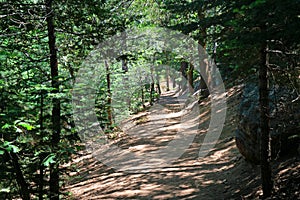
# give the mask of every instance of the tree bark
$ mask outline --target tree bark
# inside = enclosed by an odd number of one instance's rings
[[[46,3],[47,23],[48,39],[48,43],[50,54],[51,81],[52,87],[53,88],[52,92],[55,96],[55,94],[59,93],[59,88],[60,84],[58,78],[58,64],[56,44],[55,31],[54,23],[53,21],[54,15],[52,7],[53,0],[47,0]],[[53,131],[51,140],[51,144],[53,153],[57,153],[59,146],[60,136],[61,132],[60,121],[60,99],[54,96],[52,100],[53,107],[52,110],[52,131]],[[55,163],[50,165],[50,200],[59,200],[59,167],[57,163]]]
[[[187,81],[188,77],[187,76],[188,62],[184,61],[181,62],[181,66],[180,70],[182,75],[181,83],[182,89],[182,91],[185,91],[187,88]]]
[[[14,171],[16,175],[16,180],[20,188],[20,194],[23,200],[30,200],[30,196],[29,187],[28,183],[26,182],[21,169],[20,165],[18,161],[19,159],[17,155],[15,153],[11,152],[9,154],[12,161]]]
[[[166,91],[170,91],[170,87],[169,84],[170,86],[169,81],[170,81],[169,78],[169,73],[170,75],[169,70],[170,70],[168,64],[166,67],[166,88],[167,86]]]
[[[194,67],[190,62],[189,68],[187,73],[188,85],[190,94],[193,94],[194,92],[193,79],[193,75]]]
[[[210,81],[209,74],[209,65],[206,64],[202,58],[204,57],[204,55],[206,48],[206,43],[205,39],[206,35],[206,27],[202,27],[201,26],[200,31],[201,38],[199,38],[198,43],[201,46],[198,51],[199,56],[200,60],[200,69],[201,73],[200,86],[201,93],[200,93],[202,98],[205,98],[209,96],[209,92],[208,87]],[[203,8],[200,8],[198,11],[198,18],[199,20],[203,20],[205,17],[205,16]],[[207,77],[207,81],[205,81],[205,79],[202,74],[203,74]],[[204,51],[204,52],[200,49],[201,47]]]
[[[259,71],[259,91],[260,113],[260,118],[261,140],[260,150],[261,154],[261,174],[263,194],[264,198],[269,197],[271,194],[272,188],[272,184],[271,169],[269,161],[270,157],[270,130],[269,107],[269,87],[268,70],[269,60],[267,52],[267,48],[268,48],[266,43],[264,43],[261,48],[261,61]]]
[[[44,184],[44,167],[43,163],[44,157],[42,156],[40,156],[39,171],[39,187],[38,185],[39,189],[38,187],[39,193],[39,200],[43,200],[44,190],[43,192]]]
[[[43,163],[44,157],[43,155],[40,155],[39,172],[39,187],[38,185],[39,191],[39,200],[43,200],[43,196],[44,178],[44,167]],[[44,109],[44,95],[45,91],[43,90],[41,90],[40,109],[40,135],[44,136],[43,135],[44,129],[43,123],[44,123],[43,115]]]
[[[142,105],[144,109],[145,107],[145,97],[144,90],[144,86],[142,86],[141,89],[141,93]],[[145,88],[145,89],[147,93],[147,88]]]
[[[199,46],[198,52],[200,60],[200,69],[201,75],[200,73],[201,78],[200,81],[200,85],[199,87],[201,91],[201,98],[205,98],[209,96],[209,94],[208,85],[210,84],[210,80],[211,80],[209,76],[209,65],[210,64],[206,63],[205,58],[207,56],[203,55],[205,54],[205,42],[202,42],[198,41],[201,46],[200,48]]]
[[[176,76],[173,72],[171,77],[172,81],[172,88],[175,89],[176,87]]]
[[[107,108],[108,122],[109,128],[111,128],[113,124],[112,107],[111,109],[112,103],[112,99],[111,88],[110,71],[109,66],[107,62],[108,61],[105,61],[106,71],[107,90]]]
[[[155,67],[156,81],[157,93],[160,95],[161,94],[160,81],[159,73],[157,67],[158,66]]]
[[[168,51],[164,51],[164,53],[166,57],[166,67],[165,72],[166,72],[165,76],[166,80],[166,91],[170,91],[170,73],[169,58],[169,53]]]
[[[129,90],[128,83],[128,76],[127,78],[126,74],[128,71],[128,66],[129,56],[130,55],[126,54],[127,44],[127,37],[126,32],[122,32],[121,34],[122,38],[121,45],[121,49],[123,53],[120,58],[121,58],[122,70],[122,71],[124,74],[123,79],[122,77],[123,81],[124,90],[127,91]],[[128,109],[130,109],[131,105],[131,102],[130,95],[126,95],[126,101]]]
[[[155,90],[154,92],[155,88],[154,77],[153,66],[150,67],[151,77],[150,92],[150,105],[153,105],[154,100],[154,96]]]

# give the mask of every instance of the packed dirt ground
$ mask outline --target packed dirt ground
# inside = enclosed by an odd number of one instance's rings
[[[71,177],[65,186],[64,192],[68,195],[68,199],[88,200],[95,199],[139,199],[143,200],[150,199],[181,199],[185,200],[198,199],[257,199],[261,198],[259,167],[245,161],[236,148],[234,139],[237,122],[237,112],[241,87],[233,87],[227,91],[227,111],[225,125],[216,144],[206,157],[197,157],[209,125],[211,111],[209,98],[199,103],[195,101],[185,101],[184,95],[174,91],[164,93],[156,104],[160,107],[154,106],[133,116],[124,122],[123,131],[119,133],[117,138],[113,140],[112,144],[143,157],[167,144],[175,138],[178,132],[183,131],[185,135],[194,134],[194,138],[186,151],[170,165],[152,165],[141,170],[126,170],[126,164],[117,170],[109,165],[104,164],[97,159],[97,150],[89,151],[83,150],[65,167],[69,169],[68,173]],[[275,192],[272,198],[281,197],[285,199],[294,199],[299,197],[299,185],[300,181],[299,168],[299,156],[272,162],[275,181]],[[197,119],[182,120],[196,105],[199,115],[191,115]],[[106,158],[117,159],[118,155],[108,153]],[[192,123],[198,124],[197,128],[184,129]],[[164,118],[157,118],[160,114]]]

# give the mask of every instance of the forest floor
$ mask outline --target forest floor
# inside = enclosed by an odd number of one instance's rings
[[[133,116],[124,122],[123,131],[112,143],[120,148],[143,157],[167,144],[176,137],[178,132],[184,132],[185,135],[194,134],[194,138],[185,152],[171,165],[165,166],[157,164],[135,170],[126,170],[125,160],[120,160],[120,172],[111,166],[117,163],[101,162],[97,158],[97,149],[92,152],[84,150],[78,154],[68,166],[71,170],[64,191],[69,193],[69,199],[87,200],[96,199],[111,199],[115,200],[124,199],[135,199],[139,200],[154,199],[181,199],[186,200],[195,199],[251,199],[258,198],[261,194],[260,184],[259,167],[246,162],[239,153],[235,145],[234,134],[237,124],[237,109],[239,101],[240,87],[234,87],[227,91],[227,114],[224,128],[216,144],[207,156],[199,158],[198,154],[209,125],[210,117],[210,99],[203,101],[199,104],[192,101],[188,103],[182,101],[184,95],[174,92],[167,92],[162,95],[156,105],[149,109]],[[199,106],[197,119],[182,120],[194,106]],[[299,158],[286,165],[295,167],[291,173],[299,171]],[[117,160],[119,155],[107,151],[107,159]],[[187,129],[192,123],[200,124],[197,128]],[[128,167],[143,161],[129,161]],[[299,180],[299,173],[296,173],[296,185]],[[287,173],[284,166],[281,166],[283,173]]]

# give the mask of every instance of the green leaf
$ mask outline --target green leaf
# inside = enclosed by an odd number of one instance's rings
[[[18,128],[16,128],[16,132],[18,133],[22,133],[23,132],[22,129]]]
[[[266,3],[266,0],[256,0],[255,2],[251,3],[249,7],[252,9],[253,8],[262,4]]]
[[[233,13],[239,13],[241,11],[237,8],[235,8],[234,10],[233,8]]]
[[[54,154],[50,154],[44,159],[43,164],[44,166],[48,167],[50,164],[55,163],[55,159],[54,161],[55,157],[55,155]]]
[[[21,122],[17,124],[19,125],[26,129],[27,130],[31,130],[35,128],[29,124],[25,122]]]
[[[0,193],[9,193],[10,192],[10,188],[1,188]]]
[[[4,143],[5,147],[6,145],[5,149],[9,152],[13,151],[11,152],[15,153],[18,153],[20,150],[18,147],[9,143],[10,144]]]
[[[6,151],[0,150],[0,155],[3,155],[5,152]]]
[[[1,127],[1,129],[7,129],[11,127],[12,125],[6,123],[6,124]]]

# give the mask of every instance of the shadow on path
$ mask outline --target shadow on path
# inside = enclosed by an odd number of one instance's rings
[[[82,156],[74,159],[70,166],[76,166],[78,172],[70,172],[71,177],[64,190],[71,192],[73,199],[115,199],[146,199],[178,199],[183,200],[198,199],[241,199],[241,196],[249,193],[253,187],[257,185],[259,179],[256,168],[245,162],[240,156],[235,146],[234,137],[237,98],[235,94],[228,97],[230,98],[225,126],[217,144],[207,156],[203,158],[198,158],[197,156],[208,127],[210,118],[210,101],[202,102],[200,106],[192,101],[187,104],[184,97],[178,96],[175,92],[170,92],[163,95],[157,105],[147,111],[138,114],[129,119],[124,122],[123,129],[127,134],[121,139],[115,142],[114,145],[142,158],[146,158],[153,159],[149,155],[153,152],[159,152],[159,149],[163,148],[176,137],[178,137],[178,132],[182,132],[186,135],[193,135],[193,139],[189,144],[184,153],[177,159],[172,161],[172,165],[161,165],[153,163],[145,168],[134,170],[127,172],[118,171],[102,163],[93,157],[91,153],[82,152]],[[106,154],[107,158],[121,163],[122,167],[131,166],[133,163],[140,164],[138,160],[123,160],[122,155],[110,154],[108,147]],[[196,114],[192,114],[194,105],[199,107]],[[153,157],[161,156],[164,159],[163,155],[158,154]]]

